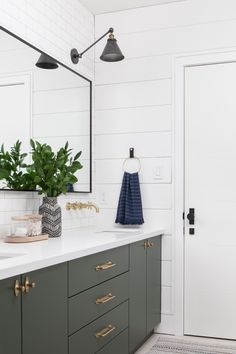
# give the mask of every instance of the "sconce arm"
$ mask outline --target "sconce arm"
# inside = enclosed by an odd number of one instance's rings
[[[77,49],[73,48],[71,51],[71,59],[74,64],[78,63],[80,57],[81,59],[84,53],[85,53],[91,48],[95,45],[108,34],[110,33],[111,35],[114,31],[114,29],[112,27],[104,34],[92,44],[82,52],[80,53],[78,53]]]

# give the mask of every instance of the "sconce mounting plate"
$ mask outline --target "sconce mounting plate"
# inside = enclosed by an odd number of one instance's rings
[[[80,57],[78,52],[76,48],[73,48],[71,51],[71,59],[74,64],[77,64],[79,61],[79,57]]]

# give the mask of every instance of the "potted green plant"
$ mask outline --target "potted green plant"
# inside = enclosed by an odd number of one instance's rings
[[[69,148],[68,142],[56,152],[53,151],[50,145],[40,143],[31,139],[30,143],[32,151],[32,163],[28,165],[25,161],[28,154],[20,152],[22,143],[18,140],[10,150],[6,152],[3,143],[0,148],[0,180],[3,180],[6,188],[17,190],[37,190],[39,194],[43,194],[43,203],[39,208],[39,212],[42,216],[42,232],[49,234],[50,237],[57,237],[61,235],[61,209],[57,202],[57,196],[64,194],[68,191],[68,186],[72,186],[78,180],[74,173],[83,167],[79,161],[82,151],[78,152],[73,158],[71,155],[73,150]]]
[[[46,143],[42,144],[31,139],[30,143],[32,150],[32,163],[28,168],[28,172],[31,176],[34,175],[33,180],[39,189],[38,192],[44,195],[42,204],[39,208],[39,212],[42,216],[42,229],[43,233],[48,233],[50,237],[59,237],[61,234],[61,209],[57,202],[57,197],[62,194],[65,194],[68,190],[68,185],[73,184],[77,182],[77,178],[74,173],[83,167],[79,161],[82,151],[78,152],[73,158],[71,155],[73,149],[69,149],[68,142],[56,152],[52,150],[51,146]]]

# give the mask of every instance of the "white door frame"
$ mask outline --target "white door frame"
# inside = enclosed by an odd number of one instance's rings
[[[236,48],[229,48],[221,51],[200,52],[185,56],[175,56],[173,59],[173,84],[172,127],[173,134],[172,143],[172,147],[173,195],[173,216],[172,220],[173,230],[173,260],[172,264],[173,286],[173,292],[172,296],[173,300],[172,306],[173,310],[173,334],[178,335],[184,335],[184,248],[183,223],[182,214],[184,210],[184,124],[184,73],[185,67],[190,66],[207,65],[219,63],[236,62]]]

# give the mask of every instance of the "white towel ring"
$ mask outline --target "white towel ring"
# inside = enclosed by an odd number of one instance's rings
[[[140,159],[135,157],[130,157],[132,158],[126,158],[123,163],[123,171],[125,172],[132,173],[136,173],[140,172],[141,168],[141,164]],[[138,167],[137,171],[133,171],[131,172],[127,170],[127,162],[129,161],[136,161],[138,162],[137,167]]]

